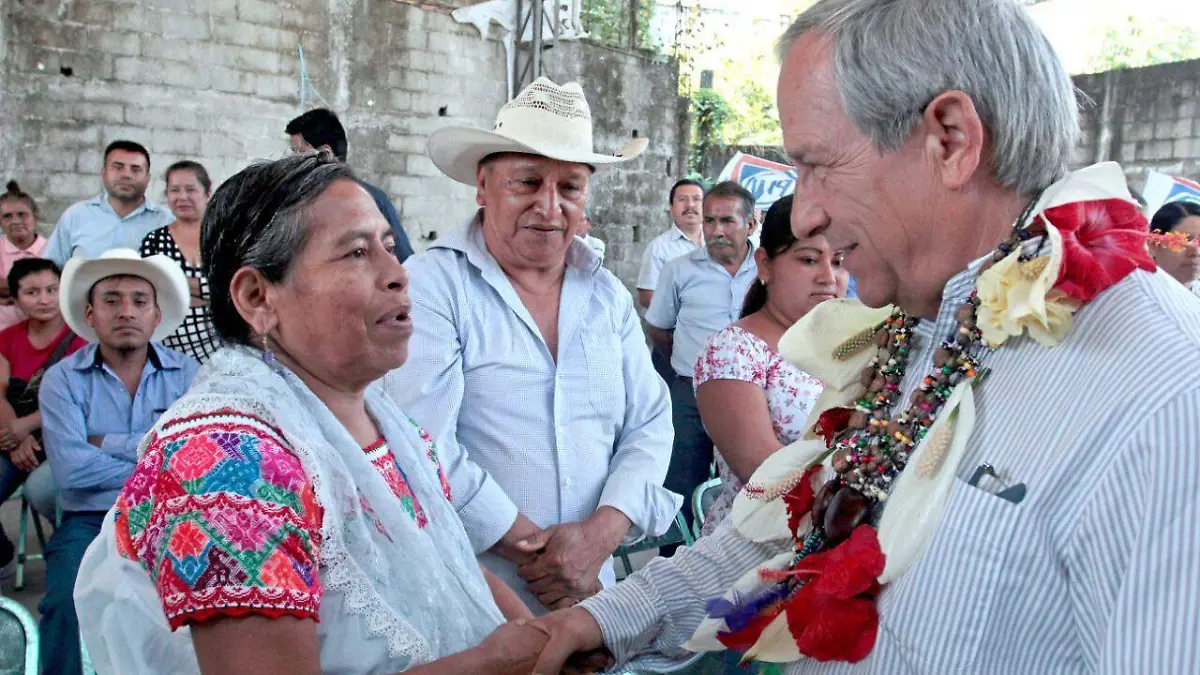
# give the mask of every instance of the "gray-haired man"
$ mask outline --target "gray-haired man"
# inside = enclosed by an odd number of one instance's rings
[[[836,553],[838,577],[784,596],[791,607],[771,632],[734,642],[767,644],[789,673],[1200,673],[1196,604],[1185,599],[1200,597],[1200,301],[1146,260],[1145,226],[1124,185],[1123,171],[1113,163],[1066,172],[1079,133],[1073,85],[1044,35],[1016,0],[823,0],[802,15],[782,39],[778,95],[786,151],[798,169],[793,227],[800,236],[824,235],[844,259],[868,307],[899,306],[908,316],[882,333],[905,352],[895,361],[871,365],[877,395],[849,402],[878,412],[874,424],[852,420],[833,438],[864,440],[859,456],[882,457],[883,436],[925,422],[894,415],[930,402],[945,373],[933,367],[966,352],[989,376],[974,371],[954,386],[974,401],[972,411],[947,419],[957,470],[916,462],[901,470],[893,483],[913,485],[924,474],[946,475],[942,508],[916,509],[933,520],[918,528],[911,512],[894,530],[926,543],[907,558],[889,556],[905,538],[884,538],[880,521],[868,519],[858,547]],[[790,566],[792,545],[781,503],[768,536],[755,523],[730,523],[667,562],[651,565],[622,584],[539,624],[552,635],[536,672],[551,674],[571,651],[606,646],[621,663],[638,654],[678,655],[709,610],[705,603],[777,554]],[[896,499],[850,488],[858,456],[834,455],[831,494],[870,495],[872,516],[887,519]],[[1027,315],[1020,303],[1028,296],[1059,313]],[[801,533],[833,531],[855,523],[826,519]],[[716,626],[730,633],[742,627],[713,606]],[[853,353],[875,348],[874,341],[831,341]],[[856,515],[816,497],[820,514]],[[977,331],[1002,332],[991,349],[977,342]],[[821,362],[832,363],[843,349],[822,352]],[[791,598],[825,599],[797,608]],[[895,466],[859,467],[887,475]],[[869,383],[837,384],[854,393]],[[1005,323],[1014,315],[1029,323],[1014,327]]]

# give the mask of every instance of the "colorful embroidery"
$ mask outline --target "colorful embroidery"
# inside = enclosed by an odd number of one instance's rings
[[[409,485],[407,477],[399,466],[383,438],[365,449],[369,460],[383,476],[393,494],[397,496],[406,512],[415,520],[419,528],[424,528],[428,522],[426,515],[419,502]],[[364,509],[370,514],[369,508],[364,505]]]
[[[162,430],[150,443],[145,456],[117,500],[115,527],[120,554],[139,561],[148,571],[159,592],[171,628],[218,614],[288,615],[315,618],[322,591],[316,572],[322,514],[298,459],[289,451],[278,431],[256,418],[231,411],[222,411],[181,421]]]
[[[220,615],[231,616],[250,615],[316,617],[322,591],[317,573],[323,513],[301,464],[278,429],[253,416],[229,409],[175,421],[153,436],[146,453],[117,500],[114,525],[119,554],[146,567],[158,590],[165,614],[172,628]],[[382,440],[363,450],[418,526],[424,528],[429,521],[391,450]],[[413,422],[425,446],[424,454],[434,463],[446,499],[450,499],[450,486],[431,437]],[[373,509],[363,502],[362,510],[383,536],[389,536]]]
[[[425,429],[412,419],[408,417],[409,422],[413,425],[426,447],[426,455],[435,466],[442,487],[443,493],[447,500],[453,502],[452,490],[443,466],[439,458],[435,442]]]

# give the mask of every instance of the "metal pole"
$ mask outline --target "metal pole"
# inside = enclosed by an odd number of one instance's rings
[[[629,47],[632,51],[637,48],[638,30],[638,18],[639,0],[630,0],[630,21],[629,28],[630,42]]]
[[[544,17],[543,8],[543,0],[532,0],[531,17],[533,24],[532,44],[530,46],[532,50],[532,70],[531,79],[536,79],[542,75],[541,53],[542,49]]]

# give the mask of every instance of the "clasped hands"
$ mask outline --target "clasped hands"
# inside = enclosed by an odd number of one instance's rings
[[[518,573],[542,605],[551,610],[568,608],[600,591],[599,573],[604,564],[611,556],[630,527],[630,520],[619,511],[609,507],[602,507],[587,521],[560,524],[533,532],[514,544],[508,557],[518,564]]]
[[[571,608],[554,612],[536,619],[522,619],[504,624],[491,634],[478,648],[486,656],[484,662],[490,664],[497,674],[510,675],[556,675],[560,673],[571,675],[602,672],[612,667],[614,659],[603,648],[601,630],[593,617],[583,608]]]

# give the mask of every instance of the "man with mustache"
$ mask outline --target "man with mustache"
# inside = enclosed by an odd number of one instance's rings
[[[78,622],[72,593],[85,550],[99,533],[105,517],[137,464],[139,443],[164,411],[189,388],[199,364],[191,357],[152,343],[170,334],[182,323],[190,303],[188,284],[179,265],[161,253],[142,260],[134,250],[114,249],[96,259],[72,258],[63,271],[59,300],[64,320],[75,334],[93,343],[46,370],[39,392],[44,451],[58,488],[62,518],[45,550],[46,568],[46,594],[39,603],[43,672],[76,675],[81,672]]]
[[[664,487],[685,496],[683,511],[689,522],[693,519],[690,496],[695,488],[709,477],[714,447],[702,424],[693,389],[692,376],[703,345],[710,336],[738,319],[748,290],[758,274],[750,240],[756,226],[754,196],[732,180],[715,185],[703,199],[703,231],[705,247],[664,264],[646,318],[654,344],[669,358],[672,371],[668,380],[671,395],[675,433],[671,462]]]
[[[168,209],[150,200],[146,195],[150,180],[150,155],[144,146],[128,140],[116,140],[105,148],[102,174],[103,192],[93,198],[74,204],[64,212],[48,242],[44,256],[62,267],[69,258],[76,256],[95,257],[113,248],[137,249],[147,233],[174,222],[174,217]]]

